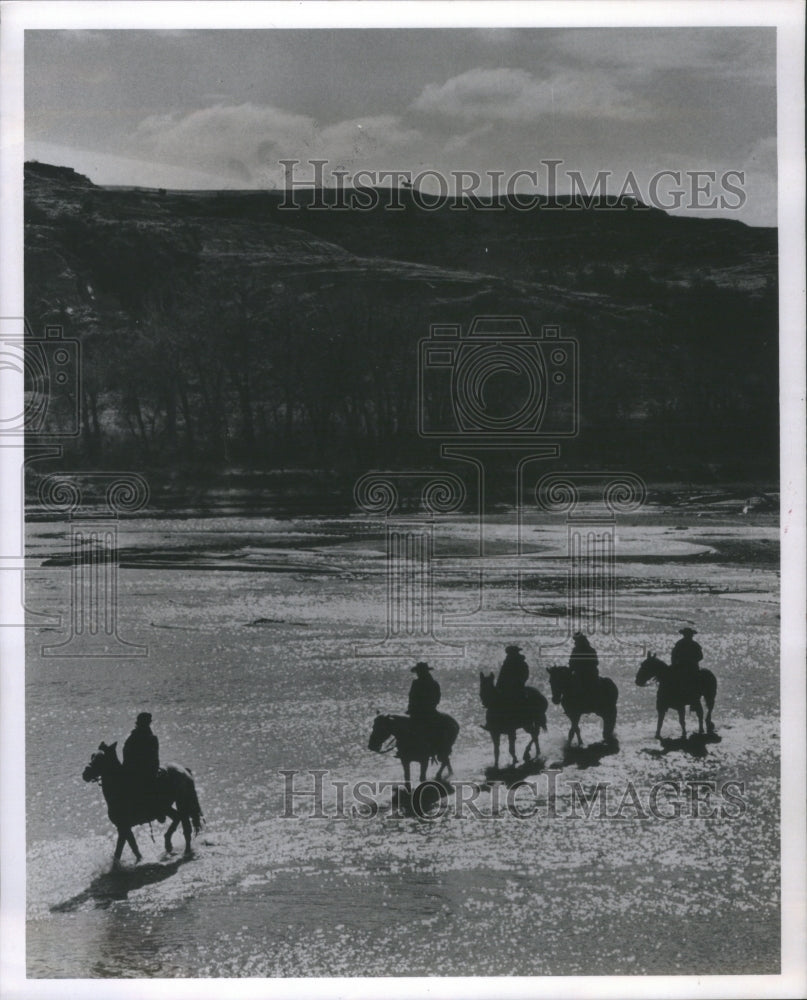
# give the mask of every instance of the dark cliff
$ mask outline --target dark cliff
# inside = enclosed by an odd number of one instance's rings
[[[564,209],[520,211],[504,200],[494,212],[455,203],[426,213],[402,190],[403,210],[282,210],[277,192],[179,192],[99,188],[67,168],[26,164],[26,315],[35,333],[54,323],[82,344],[79,438],[65,449],[67,462],[135,467],[297,467],[353,469],[435,463],[439,443],[418,436],[418,342],[435,322],[467,326],[475,315],[522,315],[534,332],[551,323],[579,342],[581,432],[562,446],[563,465],[633,468],[647,477],[747,478],[776,476],[778,442],[777,231],[749,228],[738,222],[675,217],[639,206],[567,205]],[[46,428],[57,431],[72,401],[54,398]],[[491,406],[518,388],[505,377],[497,387],[490,383]]]

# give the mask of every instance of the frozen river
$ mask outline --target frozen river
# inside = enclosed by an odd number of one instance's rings
[[[493,756],[478,695],[478,672],[498,668],[506,641],[522,644],[534,683],[549,695],[545,666],[568,660],[566,530],[562,522],[522,526],[525,613],[501,629],[469,626],[437,637],[465,644],[465,655],[430,660],[443,690],[442,705],[462,726],[453,757],[455,779],[479,784],[478,812],[453,808],[431,822],[398,817],[384,798],[375,816],[339,814],[338,789],[401,776],[399,761],[366,750],[376,711],[403,711],[417,647],[405,658],[356,655],[386,632],[385,536],[380,522],[356,517],[147,517],[121,521],[118,626],[122,639],[148,646],[147,657],[82,659],[40,655],[40,644],[63,641],[63,630],[31,632],[27,671],[28,974],[44,977],[586,974],[775,972],[779,962],[779,628],[778,529],[773,516],[713,512],[701,517],[656,507],[617,526],[616,635],[593,635],[604,673],[620,690],[616,752],[569,753],[566,717],[551,703],[530,809],[496,808],[496,788],[484,779]],[[206,821],[189,861],[164,856],[160,831],[135,830],[145,863],[110,872],[114,838],[99,787],[82,782],[80,773],[100,740],[122,742],[140,710],[151,710],[163,760],[193,768]],[[635,687],[634,676],[646,648],[667,659],[679,627],[692,620],[719,685],[714,717],[719,741],[660,744],[653,739],[655,691]],[[448,516],[436,526],[435,615],[474,610],[475,520]],[[67,522],[37,520],[28,527],[28,606],[65,615],[70,602]],[[516,529],[504,512],[489,522],[490,605],[505,609]],[[573,796],[600,783],[622,804],[629,782],[639,798],[604,817],[571,814]],[[324,817],[307,817],[309,798],[287,798],[289,779],[297,791],[313,788],[313,771],[323,771]],[[697,780],[711,806],[692,818],[691,798]],[[600,741],[599,720],[589,715],[582,724],[586,744]],[[668,784],[657,816],[647,806],[654,785]],[[669,714],[664,735],[677,732]]]

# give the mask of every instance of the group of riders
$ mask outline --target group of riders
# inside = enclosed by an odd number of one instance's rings
[[[123,766],[128,775],[132,801],[146,807],[152,803],[159,805],[161,794],[160,782],[164,773],[160,768],[158,738],[151,729],[152,715],[142,711],[137,717],[135,727],[123,745]],[[431,741],[438,716],[437,708],[441,699],[440,685],[432,675],[432,668],[422,660],[411,669],[416,676],[410,687],[407,711],[414,732],[425,741]],[[505,647],[505,658],[501,665],[495,685],[502,707],[516,714],[526,698],[529,667],[519,645],[512,644]],[[697,630],[686,627],[680,630],[681,637],[672,648],[671,663],[679,680],[683,700],[688,702],[698,697],[698,673],[703,654],[701,647],[694,639]],[[581,631],[573,634],[573,648],[568,663],[573,686],[582,700],[594,697],[599,677],[599,659],[588,638]]]
[[[425,738],[429,737],[437,718],[437,709],[441,696],[440,684],[432,677],[432,669],[426,662],[418,662],[411,670],[417,675],[410,688],[407,712],[414,730]],[[529,678],[529,667],[519,645],[512,644],[505,647],[505,658],[500,667],[495,686],[502,708],[517,718],[527,696],[527,682]],[[699,698],[698,672],[703,655],[701,647],[693,638],[698,632],[689,626],[680,630],[681,639],[676,642],[671,652],[671,664],[679,683],[682,699],[688,703]],[[578,631],[573,636],[573,648],[568,663],[572,689],[583,703],[594,700],[599,679],[599,660],[596,652],[586,635]]]

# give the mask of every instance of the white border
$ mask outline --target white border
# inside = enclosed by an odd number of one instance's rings
[[[805,841],[805,606],[805,421],[804,36],[804,10],[801,0],[696,0],[669,2],[501,2],[497,3],[405,2],[276,2],[24,2],[9,0],[1,4],[0,49],[2,91],[0,95],[0,316],[22,316],[23,31],[27,28],[281,28],[537,26],[778,26],[778,103],[782,536],[782,652],[781,656],[782,808],[782,976],[477,978],[218,980],[25,980],[24,900],[25,894],[25,823],[22,755],[24,706],[23,629],[0,628],[0,788],[2,795],[0,826],[2,909],[0,916],[0,969],[3,996],[9,999],[63,997],[111,998],[304,997],[407,997],[411,996],[481,998],[560,997],[802,997],[807,995]],[[1,535],[19,529],[19,497],[0,494]]]

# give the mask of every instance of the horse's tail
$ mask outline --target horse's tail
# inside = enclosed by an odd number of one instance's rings
[[[604,726],[604,738],[609,739],[613,736],[616,723],[617,715],[618,687],[610,678],[603,678],[602,690],[606,692],[607,704],[604,709],[602,717]]]
[[[531,719],[537,726],[538,730],[547,731],[547,716],[548,702],[545,696],[536,688],[526,687],[527,695],[527,703],[530,707],[532,715]]]
[[[192,783],[189,795],[189,814],[195,835],[199,834],[204,824],[204,819],[195,786],[195,783]]]
[[[615,704],[607,710],[603,716],[604,728],[604,735],[606,739],[610,739],[613,736],[615,728],[617,715],[616,705]]]
[[[701,669],[703,696],[706,702],[708,710],[711,712],[715,704],[717,688],[717,680],[714,674],[708,669]]]
[[[193,826],[194,835],[198,835],[201,831],[204,824],[204,816],[199,801],[194,780],[190,769],[186,769],[187,774],[181,805],[182,809],[186,812]]]

